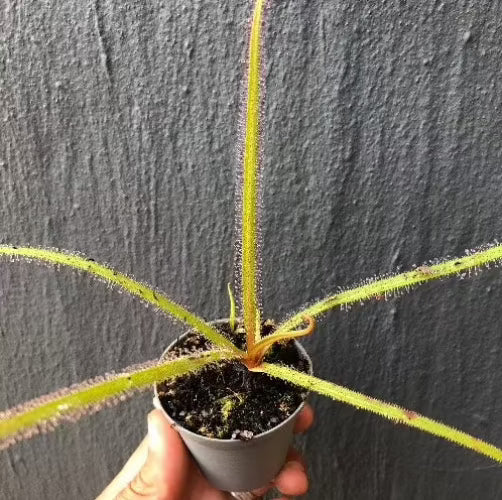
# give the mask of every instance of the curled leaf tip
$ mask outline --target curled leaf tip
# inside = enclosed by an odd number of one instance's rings
[[[307,327],[301,330],[297,330],[288,333],[295,334],[295,337],[311,335],[315,329],[316,327],[316,321],[314,317],[309,315],[304,315],[303,317],[304,321],[308,323]]]
[[[286,341],[304,336],[311,335],[315,329],[316,325],[316,320],[311,315],[304,315],[303,320],[309,324],[304,329],[275,333],[260,340],[248,354],[244,362],[249,369],[253,369],[259,366],[263,361],[265,355],[275,343]]]

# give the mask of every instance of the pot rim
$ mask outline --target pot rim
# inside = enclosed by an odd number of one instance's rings
[[[243,442],[251,444],[257,440],[265,438],[296,417],[305,406],[305,402],[310,392],[308,392],[304,399],[291,415],[270,429],[261,433],[253,435],[253,438],[248,441],[242,441],[238,439],[229,439],[211,438],[194,432],[186,428],[182,425],[178,423],[169,415],[160,402],[157,388],[159,383],[154,383],[154,395],[153,404],[155,408],[160,409],[169,420],[174,423],[176,427],[182,428],[183,432],[200,441],[226,443],[230,445],[232,443],[242,446]],[[303,346],[295,339],[293,340],[297,348],[304,357],[308,361],[309,367],[308,373],[312,376],[313,370],[312,360]],[[162,353],[159,359],[159,363],[162,362],[169,349],[180,339],[184,336],[195,331],[192,329],[181,334],[172,341]],[[213,320],[208,323],[212,324],[219,324],[229,322],[229,318],[220,318],[222,319]]]

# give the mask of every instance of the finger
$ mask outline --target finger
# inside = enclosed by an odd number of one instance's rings
[[[260,498],[264,496],[273,486],[273,484],[271,483],[261,488],[256,489],[251,492],[256,498]]]
[[[131,500],[182,500],[186,484],[189,467],[189,457],[178,434],[170,425],[160,411],[155,410],[148,415],[148,454],[144,464],[133,479],[117,498]]]
[[[148,419],[149,445],[150,455],[154,458],[156,477],[166,495],[166,500],[184,500],[184,491],[187,482],[190,469],[190,457],[179,434],[169,423],[160,410],[155,410],[150,413]],[[164,500],[162,496],[157,500]]]
[[[131,456],[120,472],[97,498],[96,500],[110,500],[115,499],[123,489],[125,489],[137,474],[145,462],[148,454],[148,439],[146,436],[141,443]]]
[[[310,428],[314,421],[314,412],[312,408],[309,404],[305,404],[304,408],[302,410],[299,414],[295,423],[294,429],[294,433],[302,433]]]
[[[306,493],[309,487],[305,464],[302,458],[295,450],[291,449],[288,455],[286,463],[281,471],[274,481],[275,486],[285,495],[302,495]]]

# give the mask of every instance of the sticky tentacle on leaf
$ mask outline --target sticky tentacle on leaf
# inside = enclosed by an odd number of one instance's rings
[[[0,412],[0,451],[21,440],[26,439],[41,433],[52,431],[56,426],[65,421],[75,422],[82,417],[96,412],[105,406],[112,406],[122,401],[135,392],[151,388],[152,384],[198,370],[209,363],[232,358],[232,353],[217,350],[204,353],[197,357],[186,357],[160,363],[158,360],[130,367],[118,374],[110,374],[90,380],[27,402],[16,407]]]
[[[261,318],[259,298],[259,274],[258,265],[259,255],[258,232],[260,145],[261,80],[261,47],[262,29],[264,8],[266,0],[256,0],[252,20],[249,49],[248,82],[246,110],[242,199],[242,302],[244,323],[247,335],[248,351],[252,349],[254,345],[260,338]]]
[[[331,398],[351,405],[361,409],[375,413],[392,421],[414,427],[425,432],[445,439],[502,463],[502,449],[454,428],[409,410],[404,409],[396,405],[390,404],[335,384],[284,366],[274,364],[264,363],[254,370],[264,372]]]
[[[300,325],[306,315],[316,317],[334,308],[361,302],[375,297],[384,296],[423,283],[472,270],[477,269],[502,260],[502,245],[497,245],[487,249],[437,264],[419,267],[414,270],[377,280],[327,297],[299,312],[278,326],[276,334],[291,330]]]
[[[218,347],[223,349],[230,350],[236,353],[243,354],[234,345],[219,332],[216,328],[159,292],[129,277],[95,261],[81,256],[54,250],[30,247],[22,247],[0,246],[0,256],[8,256],[14,258],[21,258],[48,262],[52,264],[63,265],[86,272],[96,277],[104,279],[110,283],[118,286],[130,293],[157,307],[169,315],[178,319],[192,327]]]

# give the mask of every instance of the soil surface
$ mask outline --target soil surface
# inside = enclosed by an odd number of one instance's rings
[[[251,372],[241,362],[233,360],[213,363],[204,367],[196,373],[184,375],[158,384],[159,399],[166,412],[180,425],[196,433],[212,438],[248,440],[274,427],[292,414],[306,397],[306,391],[280,379],[274,378],[262,373]],[[273,345],[264,361],[283,364],[304,372],[309,372],[309,363],[297,349],[293,341]],[[213,349],[212,344],[205,338],[195,333],[190,333],[174,345],[167,358],[175,358]],[[228,324],[217,324],[216,327],[239,348],[244,348],[245,341],[244,330],[239,326],[233,333]],[[271,321],[266,321],[262,330],[264,336],[273,333],[275,327]]]

